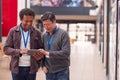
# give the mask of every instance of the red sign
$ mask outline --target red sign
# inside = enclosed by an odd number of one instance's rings
[[[17,0],[2,0],[2,36],[7,36],[10,29],[11,28],[17,24]]]

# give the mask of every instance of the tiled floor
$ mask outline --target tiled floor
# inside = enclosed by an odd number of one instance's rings
[[[105,71],[101,62],[101,59],[97,51],[96,50],[96,45],[91,43],[92,42],[75,42],[75,43],[71,45],[71,59],[70,74],[70,80],[106,80]],[[10,59],[9,57],[2,57],[0,53],[0,80],[12,80],[11,77],[10,72],[8,68]],[[43,72],[40,70],[42,69],[40,69],[37,75],[37,80],[45,80],[45,76]]]

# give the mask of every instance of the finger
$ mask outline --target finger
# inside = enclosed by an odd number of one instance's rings
[[[33,57],[34,55],[35,59],[39,60],[43,58],[43,56],[39,54],[34,54]]]
[[[46,67],[42,67],[44,68],[42,69],[44,73],[48,73],[46,72],[48,71]]]

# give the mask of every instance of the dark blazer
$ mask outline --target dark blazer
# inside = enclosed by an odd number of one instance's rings
[[[10,69],[13,73],[18,73],[19,69],[18,71],[19,58],[21,55],[20,54],[20,50],[21,36],[20,26],[16,26],[12,28],[11,28],[8,34],[8,36],[5,44],[4,49],[6,55],[10,55],[11,56]],[[31,33],[30,31],[30,49],[38,49],[43,48],[43,43],[42,42],[40,30],[39,32],[36,28],[32,27],[30,29]],[[38,68],[38,63],[37,62],[33,56],[31,56],[31,60],[30,73],[36,73],[37,72],[39,67]]]

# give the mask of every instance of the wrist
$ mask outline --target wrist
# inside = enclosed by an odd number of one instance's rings
[[[46,52],[46,55],[49,56],[49,52]]]
[[[22,56],[21,49],[19,52],[20,58]]]

